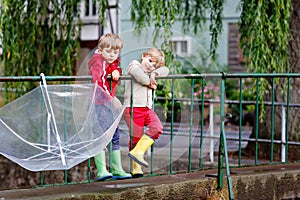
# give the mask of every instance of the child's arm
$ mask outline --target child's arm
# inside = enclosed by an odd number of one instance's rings
[[[132,75],[136,82],[140,83],[140,84],[148,86],[150,84],[150,80],[149,75],[145,73],[142,69],[140,65],[137,61],[133,61],[133,62],[129,64],[128,69],[128,74],[131,75]]]
[[[156,74],[155,78],[156,77],[164,77],[168,75],[169,73],[169,69],[167,67],[163,66],[164,67],[160,67],[154,70],[155,71],[151,72]]]
[[[122,72],[122,70],[119,66],[120,63],[119,58],[117,60],[110,64],[110,72],[109,70],[108,74],[111,74],[112,78],[114,81],[118,81],[120,76],[121,76]]]
[[[155,79],[157,78],[155,77],[164,77],[168,75],[169,71],[170,70],[166,67],[162,67],[158,68],[152,72],[151,71],[150,79],[150,83],[148,87],[149,87],[155,90],[156,88],[157,90],[157,83]]]
[[[156,72],[152,72],[150,75],[150,83],[148,87],[155,90],[157,89],[157,83],[155,79],[157,75],[157,73]]]
[[[96,63],[95,62],[93,66],[89,68],[89,75],[93,76],[92,77],[92,82],[94,83],[98,81],[98,79],[99,81],[102,75],[103,75],[102,66],[100,64]]]

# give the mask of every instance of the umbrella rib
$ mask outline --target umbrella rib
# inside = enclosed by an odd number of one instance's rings
[[[47,88],[46,80],[44,75],[45,74],[41,73],[42,81],[45,90],[46,96],[48,98],[45,98],[44,90],[42,89],[43,87],[41,86],[42,93],[44,98],[44,100],[46,107],[49,106],[50,110],[50,115],[52,116],[52,120],[54,127],[56,135],[56,137],[59,147],[61,155],[62,164],[65,166],[66,164],[66,162],[62,149],[60,135],[59,137],[57,126],[55,120],[55,118],[52,106],[51,107],[51,102]],[[47,105],[46,99],[48,100],[48,104],[50,105]]]
[[[44,149],[37,146],[33,143],[29,142],[28,141],[24,139],[20,136],[12,129],[1,119],[0,118],[0,122],[9,130],[18,138],[24,142],[32,146],[36,147],[36,148],[44,151]]]

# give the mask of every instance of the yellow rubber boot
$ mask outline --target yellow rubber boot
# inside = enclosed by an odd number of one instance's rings
[[[144,156],[145,152],[149,149],[154,142],[154,140],[145,134],[144,134],[140,139],[136,145],[134,149],[131,150],[128,154],[128,156],[139,164],[145,167],[148,167],[148,163],[144,160]]]
[[[141,168],[141,165],[132,160],[132,170],[131,175],[132,173],[132,178],[136,178],[143,177],[143,172]]]

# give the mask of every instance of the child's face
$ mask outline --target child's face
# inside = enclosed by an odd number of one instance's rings
[[[147,72],[151,72],[156,69],[156,62],[153,61],[150,56],[142,56],[142,60],[141,64],[144,71]]]
[[[116,60],[118,58],[120,51],[119,49],[114,49],[107,47],[109,48],[102,48],[104,49],[99,48],[99,50],[102,54],[103,58],[110,64]]]

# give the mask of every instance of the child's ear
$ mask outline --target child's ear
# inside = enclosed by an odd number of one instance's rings
[[[102,50],[101,47],[98,47],[98,52],[100,52],[101,54]]]

